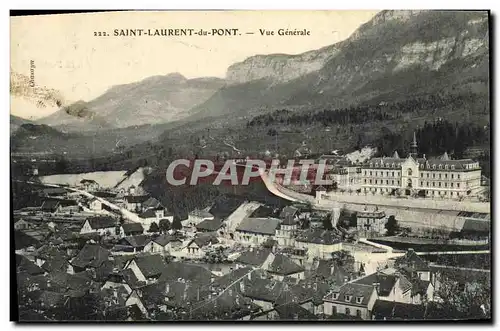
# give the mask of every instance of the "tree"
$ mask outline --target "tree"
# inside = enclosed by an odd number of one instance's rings
[[[323,228],[326,230],[333,230],[333,226],[331,220],[331,216],[329,213],[327,216],[323,218]]]
[[[392,216],[389,216],[388,220],[385,226],[387,233],[388,236],[392,236],[395,235],[396,231],[399,230],[399,226],[396,219],[395,219],[394,215],[390,215]]]
[[[159,223],[159,229],[163,234],[171,229],[171,224],[169,220],[167,219],[161,219]]]
[[[159,228],[156,222],[152,222],[154,223],[151,223],[150,227],[148,231],[148,232],[152,233],[159,232]]]
[[[180,218],[178,216],[174,216],[174,217],[171,228],[174,230],[181,230],[182,228],[182,224]]]

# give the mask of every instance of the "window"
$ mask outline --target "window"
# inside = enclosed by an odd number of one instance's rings
[[[337,293],[333,293],[333,298],[334,300],[338,299],[338,295],[340,294]]]
[[[451,165],[451,170],[454,170],[455,168],[455,166],[453,165]]]
[[[444,186],[447,187],[447,183],[445,181]]]
[[[371,180],[370,178],[369,183],[372,184],[372,179]]]
[[[435,174],[434,172],[432,177],[435,178]]]
[[[394,170],[392,173],[392,177],[394,177]]]
[[[454,179],[454,174],[451,174],[451,179]]]
[[[360,318],[361,318],[361,310],[357,309],[356,312],[356,316]]]
[[[446,172],[445,177],[446,180],[448,178],[448,174]]]
[[[441,187],[441,182],[438,182],[438,186]]]
[[[423,178],[423,174],[422,172],[420,177]]]
[[[460,179],[460,174],[457,174],[457,178]]]
[[[387,178],[389,176],[389,172],[387,170],[386,174]],[[388,165],[387,164],[387,166],[388,166]]]
[[[345,295],[345,299],[344,297],[345,301],[350,302],[351,298],[351,296],[349,295]]]
[[[372,171],[370,171],[370,176],[372,176]]]
[[[394,180],[392,180],[392,185],[394,185]]]
[[[429,178],[429,173],[428,174],[427,172],[426,177]]]
[[[435,182],[432,182],[432,186],[435,187]]]
[[[408,176],[412,176],[412,170],[410,167],[407,171]]]
[[[363,297],[356,297],[356,303],[361,304],[361,303],[363,299]]]
[[[337,307],[336,306],[332,306],[332,314],[337,314]]]
[[[460,188],[460,184],[458,182],[457,184],[457,188]]]
[[[451,184],[450,182],[450,186],[453,187],[453,183],[454,185],[453,181]]]
[[[350,309],[349,308],[345,308],[345,313],[346,315],[350,315]]]
[[[435,164],[431,167],[434,169],[436,169],[436,165]]]
[[[442,165],[440,163],[439,167],[440,171],[442,169]]]
[[[424,185],[422,180],[420,183],[420,186],[423,186]]]
[[[389,183],[388,179],[387,181],[386,179],[386,185],[390,184]]]
[[[429,182],[426,182],[426,186],[429,187]]]
[[[364,181],[365,185],[367,182],[367,180],[365,178]]]
[[[448,165],[445,165],[445,170],[448,170]]]

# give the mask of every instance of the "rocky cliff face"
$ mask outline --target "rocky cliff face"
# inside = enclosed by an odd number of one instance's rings
[[[317,50],[311,51],[296,55],[275,54],[267,55],[258,55],[248,58],[242,62],[233,64],[228,68],[226,76],[228,83],[233,84],[240,84],[255,80],[265,79],[277,83],[287,82],[304,75],[321,69],[325,63],[337,53],[338,49],[334,44]]]
[[[488,93],[488,12],[416,11],[381,11],[370,21],[364,24],[347,39],[332,46],[295,56],[277,55],[252,57],[229,68],[227,77],[233,84],[221,89],[203,104],[191,110],[194,117],[215,116],[227,113],[247,113],[251,110],[290,105],[312,107],[339,107],[366,102],[395,101],[419,95],[467,91],[471,88],[482,93]]]

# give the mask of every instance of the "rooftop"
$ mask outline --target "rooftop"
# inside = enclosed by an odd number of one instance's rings
[[[245,218],[236,229],[238,231],[248,232],[258,234],[270,235],[274,235],[277,229],[281,222],[281,220],[276,218]]]

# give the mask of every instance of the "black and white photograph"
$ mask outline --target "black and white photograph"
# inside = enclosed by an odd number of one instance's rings
[[[492,17],[489,10],[147,10],[68,12],[10,11],[10,255],[11,319],[21,323],[94,322],[159,323],[219,321],[251,324],[255,322],[367,322],[492,321],[492,127]]]

